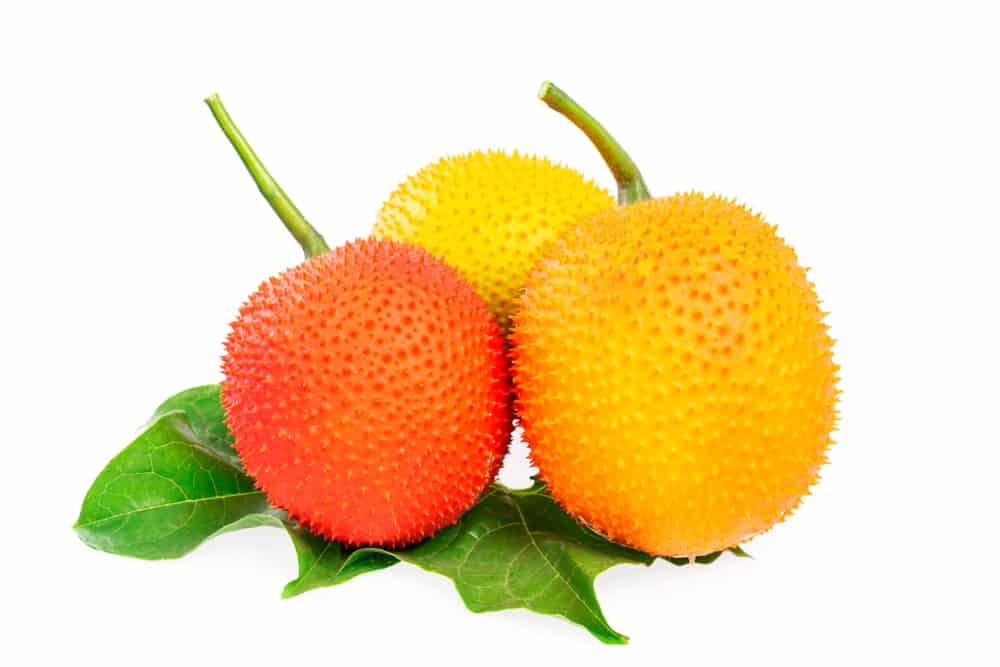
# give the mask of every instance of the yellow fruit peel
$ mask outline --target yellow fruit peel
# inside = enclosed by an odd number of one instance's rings
[[[497,151],[478,151],[444,158],[425,167],[401,184],[385,203],[378,215],[373,231],[374,237],[409,242],[422,247],[456,268],[486,301],[505,332],[509,329],[516,298],[534,264],[545,246],[578,221],[614,205],[614,200],[608,192],[572,169],[535,156]]]

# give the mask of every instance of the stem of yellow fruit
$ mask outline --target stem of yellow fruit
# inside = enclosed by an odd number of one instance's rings
[[[652,198],[636,163],[600,123],[567,94],[553,83],[547,81],[542,84],[538,97],[553,109],[568,119],[584,132],[598,150],[615,177],[618,188],[618,204],[628,204]]]
[[[302,248],[307,258],[328,252],[329,247],[322,236],[306,219],[270,174],[237,127],[217,94],[211,94],[205,101],[220,127],[230,142],[257,185],[259,190],[286,227]]]

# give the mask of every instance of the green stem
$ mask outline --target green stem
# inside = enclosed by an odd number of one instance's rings
[[[220,127],[236,151],[264,197],[289,231],[303,249],[307,258],[328,252],[329,247],[322,236],[306,219],[270,174],[237,127],[217,94],[211,94],[205,101]]]
[[[636,163],[600,123],[567,94],[553,83],[547,81],[542,84],[538,97],[553,109],[561,114],[582,130],[595,146],[612,172],[617,183],[619,204],[628,204],[652,198]]]

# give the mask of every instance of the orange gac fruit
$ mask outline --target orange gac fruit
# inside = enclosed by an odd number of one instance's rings
[[[360,240],[313,257],[263,283],[242,307],[225,342],[223,404],[241,461],[271,502],[314,533],[351,545],[403,546],[422,540],[458,520],[494,478],[505,454],[511,429],[510,390],[503,340],[484,302],[454,270],[421,249],[393,241]]]
[[[759,216],[729,200],[692,193],[619,207],[593,217],[551,248],[529,280],[515,324],[513,350],[519,414],[534,461],[553,495],[565,509],[609,538],[653,554],[691,557],[731,547],[779,522],[793,510],[817,478],[834,425],[837,369],[816,295],[794,253]]]
[[[518,413],[532,457],[554,498],[571,514],[613,540],[655,555],[693,557],[735,546],[788,517],[818,478],[836,423],[838,367],[833,360],[832,343],[815,290],[793,251],[759,215],[729,199],[692,193],[652,200],[638,167],[602,125],[560,89],[546,81],[538,95],[577,126],[594,142],[615,176],[623,206],[594,215],[547,248],[523,291],[511,339]]]

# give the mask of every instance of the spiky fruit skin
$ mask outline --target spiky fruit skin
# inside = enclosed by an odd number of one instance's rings
[[[690,193],[608,210],[586,221],[550,248],[528,281],[512,337],[517,408],[533,460],[554,497],[569,512],[613,540],[658,555],[695,556],[731,547],[769,528],[789,515],[816,480],[835,425],[837,369],[816,294],[793,252],[759,216],[729,200]]]
[[[222,395],[227,424],[235,436],[235,446],[247,470],[274,505],[315,533],[347,544],[397,547],[419,541],[454,522],[472,505],[495,476],[506,452],[511,428],[510,385],[503,340],[485,304],[455,271],[420,248],[389,241],[362,240],[313,258],[263,283],[242,307],[224,346]]]
[[[422,246],[456,268],[487,302],[504,332],[508,331],[517,296],[544,247],[572,224],[615,203],[610,194],[574,170],[538,157],[494,151],[479,151],[442,159],[423,168],[397,188],[383,205],[373,229],[373,236],[409,242]]]

